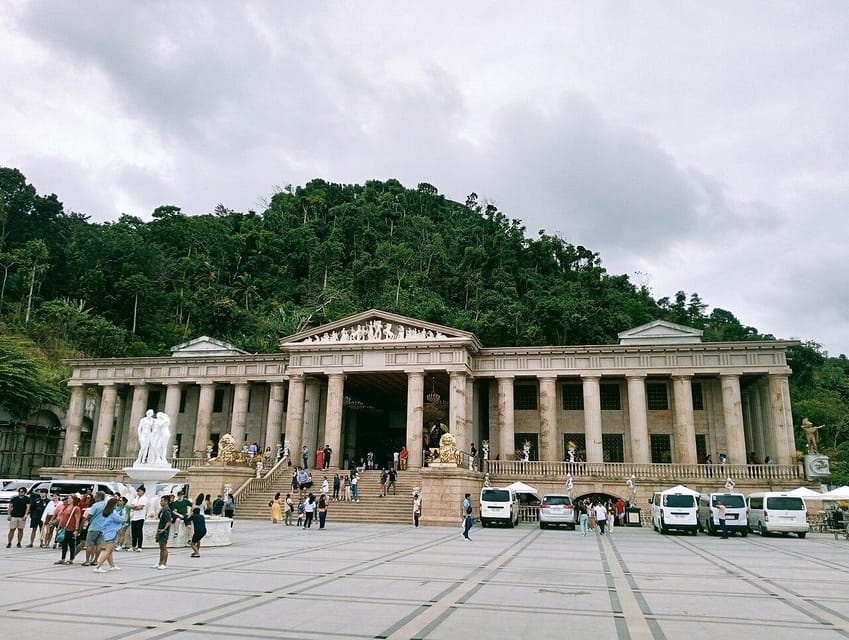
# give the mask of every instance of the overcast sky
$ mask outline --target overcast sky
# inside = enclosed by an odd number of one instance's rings
[[[530,236],[541,229],[599,252],[608,270],[648,284],[656,297],[696,291],[711,307],[723,307],[763,332],[822,343],[832,355],[849,352],[849,256],[849,3],[845,2],[388,2],[110,2],[3,2],[0,27],[0,165],[18,167],[41,193],[56,192],[69,210],[83,212],[96,221],[116,220],[122,212],[148,219],[156,205],[175,204],[189,214],[210,212],[218,202],[238,211],[257,210],[276,186],[299,185],[315,177],[346,183],[395,177],[410,188],[427,181],[460,202],[472,191],[526,225]]]

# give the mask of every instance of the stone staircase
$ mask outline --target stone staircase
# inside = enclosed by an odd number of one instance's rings
[[[412,520],[412,490],[421,486],[421,475],[418,469],[397,472],[396,493],[383,497],[378,497],[380,470],[367,470],[359,475],[359,502],[330,501],[328,507],[328,521],[333,522],[409,524]],[[275,493],[280,492],[282,497],[291,492],[291,475],[283,474],[274,485],[262,492],[258,492],[240,500],[236,508],[236,519],[257,519],[270,520],[270,510],[267,503],[274,498]],[[331,469],[325,473],[312,471],[314,485],[311,491],[318,497],[324,474],[328,476],[330,487],[329,498],[332,498],[332,479],[337,470]],[[344,484],[339,493],[344,496]],[[298,498],[296,492],[292,498]]]

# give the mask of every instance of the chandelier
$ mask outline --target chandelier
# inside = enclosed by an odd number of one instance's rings
[[[355,399],[347,395],[343,397],[343,402],[344,406],[353,410],[373,409],[374,407],[358,399]]]
[[[435,377],[432,377],[432,390],[425,397],[429,405],[440,406],[444,404],[439,393],[435,390]]]

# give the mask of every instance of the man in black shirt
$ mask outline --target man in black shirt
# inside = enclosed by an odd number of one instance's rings
[[[39,490],[39,497],[30,498],[31,504],[29,513],[31,532],[31,539],[27,547],[33,547],[34,541],[42,526],[42,516],[45,508],[50,501],[48,497],[46,487]]]
[[[8,519],[10,523],[9,528],[7,548],[11,547],[15,531],[17,528],[17,547],[20,548],[27,516],[30,510],[30,500],[26,495],[26,488],[20,487],[18,490],[18,495],[11,498],[8,509]]]

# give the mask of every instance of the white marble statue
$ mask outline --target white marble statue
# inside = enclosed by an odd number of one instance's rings
[[[632,506],[636,504],[636,482],[637,480],[635,475],[631,475],[626,483],[629,488],[629,502]]]
[[[149,461],[159,464],[167,464],[168,445],[171,437],[170,424],[171,422],[169,416],[163,412],[157,412],[154,424],[154,430],[150,450]]]
[[[574,480],[572,474],[567,474],[566,479],[565,488],[566,486],[566,494],[572,499],[572,494],[574,487]]]
[[[138,425],[138,431],[139,453],[134,465],[149,463],[153,461],[151,454],[151,446],[154,435],[155,423],[154,410],[148,409]]]

